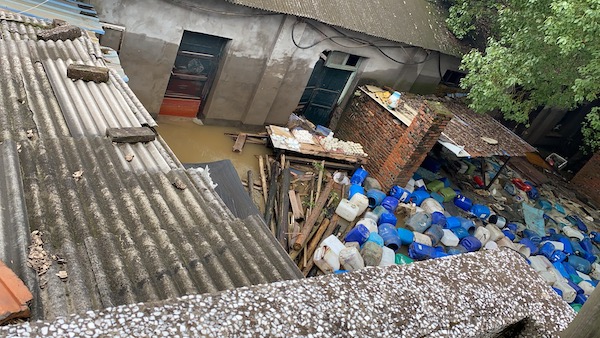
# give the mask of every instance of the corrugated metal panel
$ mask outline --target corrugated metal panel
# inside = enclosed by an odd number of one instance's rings
[[[42,0],[5,0],[0,3],[0,8],[15,12],[20,14],[37,18],[50,20],[55,19],[59,19],[64,20],[83,29],[89,30],[99,34],[104,34],[104,31],[95,11],[85,8],[80,7],[77,3],[69,1],[52,0],[45,2]]]
[[[302,277],[299,271],[270,233],[262,220],[256,217],[241,220],[234,217],[222,201],[200,176],[184,169],[160,136],[154,142],[130,144],[113,144],[104,135],[104,126],[128,126],[155,125],[154,121],[128,87],[113,73],[108,84],[91,84],[65,79],[65,66],[75,60],[97,63],[93,52],[98,48],[85,37],[66,42],[40,42],[33,40],[26,21],[16,15],[17,24],[3,15],[0,20],[3,37],[0,41],[0,139],[7,148],[0,148],[0,163],[5,169],[5,184],[0,184],[0,245],[19,237],[17,249],[4,249],[5,260],[18,262],[18,271],[39,298],[34,305],[34,318],[48,318],[121,304],[167,299],[187,294],[211,292],[242,286]],[[27,234],[33,229],[41,230],[48,253],[66,259],[67,282],[54,276],[62,267],[55,262],[47,273],[48,283],[44,290],[32,284],[22,263],[26,257]],[[17,203],[25,197],[27,221],[19,221],[20,232],[16,232],[13,223],[7,221],[6,209],[26,213]],[[181,191],[173,186],[176,179],[187,184],[187,189]],[[17,189],[16,173],[22,173],[23,189]],[[75,180],[71,174],[83,169],[83,179]],[[136,155],[130,163],[125,160],[126,153]],[[16,153],[16,141],[20,146],[20,153]]]
[[[227,0],[232,3],[245,6],[312,19],[335,26],[398,42],[459,56],[465,49],[447,29],[444,19],[444,15],[436,4],[426,0],[372,0],[367,2],[359,0],[330,0],[326,1],[316,0]]]

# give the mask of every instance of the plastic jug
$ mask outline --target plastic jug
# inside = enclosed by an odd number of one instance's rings
[[[448,254],[453,255],[465,253],[467,252],[465,248],[459,245],[458,246],[450,247],[448,247],[447,252]]]
[[[443,212],[440,212],[436,211],[431,214],[431,223],[433,224],[437,224],[443,227],[444,226],[446,225],[447,219]]]
[[[493,224],[489,224],[485,226],[487,227],[486,228],[490,233],[490,240],[495,242],[505,236],[503,232],[496,226]]]
[[[397,223],[397,219],[394,213],[386,212],[382,214],[381,215],[378,221],[379,226],[380,225],[384,223],[388,223],[394,225],[395,227]]]
[[[530,255],[534,255],[537,254],[538,250],[538,246],[529,239],[525,238],[524,238],[519,241],[519,244],[521,244],[529,248],[530,252]]]
[[[369,191],[368,189],[366,196],[368,197],[369,203],[369,208],[374,208],[380,205],[386,196],[386,195],[383,191],[375,189],[370,189]]]
[[[411,263],[415,261],[411,258],[405,255],[398,253],[396,254],[395,255],[395,264],[400,265],[410,264]]]
[[[410,193],[409,191],[401,187],[396,185],[397,186],[393,186],[390,190],[389,195],[394,197],[398,199],[400,202],[404,202],[408,201],[408,200]]]
[[[457,227],[450,230],[460,239],[465,238],[465,237],[470,236],[469,235],[468,231],[461,227]]]
[[[488,218],[488,222],[495,225],[499,228],[502,229],[506,224],[506,218],[493,214]]]
[[[448,256],[448,254],[441,252],[430,246],[418,243],[414,243],[409,246],[408,252],[410,257],[414,259],[421,260],[432,258],[436,258]]]
[[[491,236],[489,230],[484,227],[477,227],[475,231],[474,236],[475,237],[481,242],[481,245],[484,245],[490,240]]]
[[[381,207],[382,206],[391,213],[394,213],[399,203],[399,201],[397,198],[390,196],[386,196],[381,203]]]
[[[400,238],[401,242],[403,245],[407,245],[411,244],[414,240],[414,233],[411,231],[407,229],[403,228],[398,228],[396,229]]]
[[[487,206],[479,204],[473,204],[473,205],[470,210],[470,213],[481,219],[487,219],[490,215],[491,211],[490,210]]]
[[[340,252],[340,251],[345,248],[344,244],[334,235],[330,235],[330,236],[323,240],[320,245],[322,247],[328,247],[332,249],[338,256]]]
[[[368,207],[369,201],[368,203],[368,199],[364,194],[360,193],[356,193],[350,198],[350,202],[358,207],[357,215],[360,215],[364,213]]]
[[[384,245],[395,251],[399,249],[401,245],[401,240],[396,229],[394,225],[388,223],[384,223],[379,226],[379,233],[384,241]]]
[[[524,237],[529,239],[538,246],[541,242],[541,238],[536,232],[532,230],[527,229],[523,231],[523,235]]]
[[[443,182],[439,180],[436,180],[429,182],[426,186],[429,191],[431,191],[436,192],[445,187],[444,182]]]
[[[388,98],[387,102],[388,108],[393,109],[397,108],[401,95],[401,93],[396,91],[394,91],[394,93]]]
[[[465,196],[461,195],[457,195],[454,199],[454,204],[461,209],[465,211],[469,211],[473,205],[471,200]]]
[[[476,237],[472,236],[468,236],[463,238],[462,238],[459,243],[462,246],[469,252],[473,252],[478,250],[482,247],[482,243]]]
[[[448,247],[454,247],[458,245],[459,244],[459,240],[458,238],[451,230],[447,229],[443,229],[444,234],[441,239],[442,244],[443,244]]]
[[[566,226],[562,228],[563,233],[567,236],[573,238],[580,239],[578,240],[583,240],[584,238],[583,234],[578,230],[574,228],[571,226]]]
[[[371,219],[376,222],[378,221],[379,217],[379,215],[371,211],[367,211],[364,215],[363,217],[366,218]]]
[[[415,190],[409,197],[409,201],[416,204],[418,206],[420,206],[422,202],[426,199],[430,197],[429,193],[423,190]]]
[[[430,227],[424,234],[430,237],[432,242],[432,245],[435,246],[439,244],[444,234],[443,228],[439,225],[435,224]]]
[[[503,231],[502,229],[503,234],[511,241],[514,241],[516,237],[516,236],[512,231],[508,229],[504,229]]]
[[[369,231],[371,233],[377,233],[378,231],[378,229],[377,222],[369,218],[361,218],[356,224],[356,226],[360,225],[364,225]]]
[[[531,252],[530,248],[520,243],[515,243],[514,246],[515,250],[526,258],[530,257],[531,253]]]
[[[590,262],[585,259],[582,258],[575,255],[572,255],[568,257],[568,263],[578,271],[579,271],[585,274],[589,274],[592,270]]]
[[[475,223],[471,220],[461,217],[457,217],[460,221],[461,223],[461,227],[466,230],[469,234],[473,234],[475,231],[475,227],[476,229]]]
[[[363,258],[364,264],[366,266],[378,266],[381,260],[383,249],[382,251],[382,247],[373,242],[367,241],[361,249],[360,253]]]
[[[344,241],[347,242],[357,242],[362,245],[368,238],[370,234],[370,233],[367,227],[361,224],[358,225],[357,225],[345,236]]]
[[[364,245],[365,245],[369,242],[372,242],[378,245],[383,247],[384,245],[384,241],[382,237],[377,233],[373,232],[371,232],[368,239],[367,240]]]
[[[364,181],[368,175],[368,172],[361,167],[359,168],[357,168],[351,177],[350,182],[352,183],[350,184],[362,185]]]
[[[336,270],[339,270],[340,266],[339,257],[331,248],[327,247],[320,247],[315,250],[315,252],[313,256],[313,260],[315,264],[319,269],[325,273],[332,273]]]
[[[495,250],[499,248],[499,247],[497,243],[493,241],[489,241],[482,247],[486,250]]]
[[[446,217],[446,223],[445,228],[448,229],[453,229],[461,226],[461,223],[459,218],[452,216],[448,217]]]
[[[353,194],[359,193],[365,195],[365,191],[363,187],[360,185],[356,184],[352,184],[349,189],[349,192],[348,199],[350,199],[355,195]]]
[[[381,259],[379,263],[379,266],[386,266],[395,265],[395,252],[391,249],[387,247],[383,247],[382,250],[382,255]]]
[[[577,284],[583,290],[585,295],[590,296],[593,292],[595,289],[595,287],[588,281],[584,280]]]
[[[423,210],[429,214],[431,214],[434,212],[442,212],[443,214],[444,209],[442,205],[436,200],[433,198],[427,198],[422,202],[420,206]]]
[[[364,268],[364,262],[362,257],[356,247],[347,247],[341,251],[339,257],[340,262],[344,269],[348,271],[353,271],[358,270]]]
[[[423,233],[425,230],[431,226],[431,219],[429,215],[427,213],[423,212],[419,212],[409,218],[406,223],[407,226],[414,231],[417,232]]]
[[[385,208],[381,206],[377,206],[371,211],[377,216],[377,220],[379,220],[380,216],[384,213],[388,212]]]
[[[596,263],[592,263],[591,266],[591,270],[589,274],[590,276],[596,280],[600,280],[600,264]]]
[[[342,199],[336,209],[335,212],[337,214],[342,218],[350,222],[352,222],[358,215],[359,210],[358,206],[352,203],[348,200],[346,199]]]
[[[423,244],[428,246],[432,246],[431,238],[430,237],[423,234],[417,232],[413,232],[414,237],[413,242],[414,243],[418,243]]]

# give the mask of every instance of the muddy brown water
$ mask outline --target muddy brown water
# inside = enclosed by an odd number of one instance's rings
[[[157,120],[159,126],[158,131],[182,163],[212,162],[227,159],[231,160],[240,178],[246,179],[248,169],[253,171],[255,180],[260,179],[257,155],[272,154],[272,150],[266,147],[267,146],[246,143],[241,154],[231,151],[235,141],[230,137],[223,134],[227,132],[232,133],[237,133],[241,131],[239,128],[232,127],[197,125],[190,119],[165,116],[160,116]]]

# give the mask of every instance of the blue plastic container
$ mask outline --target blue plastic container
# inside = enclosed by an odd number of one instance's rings
[[[390,190],[389,195],[394,197],[398,199],[401,202],[407,202],[411,193],[407,190],[401,187],[396,185],[397,186],[393,186]]]
[[[583,295],[584,293],[583,289],[576,284],[571,281],[572,280],[567,279],[568,284],[576,291],[577,295]]]
[[[558,250],[555,250],[549,258],[550,261],[553,262],[562,262],[566,260],[567,259],[567,255],[563,252]]]
[[[541,241],[541,236],[540,236],[534,231],[527,229],[523,231],[523,236],[526,238],[530,239],[531,241],[537,245],[539,245]]]
[[[351,177],[350,182],[352,184],[362,185],[364,181],[368,175],[368,172],[361,167],[359,168],[357,168]]]
[[[543,255],[547,258],[550,259],[551,256],[554,251],[556,250],[554,245],[552,243],[548,242],[545,242],[539,249],[539,254]]]
[[[348,200],[349,199],[351,199],[354,194],[359,193],[364,195],[365,194],[365,190],[364,189],[361,185],[355,184],[351,184],[349,190]]]
[[[378,221],[378,225],[385,224],[383,223],[388,223],[393,225],[396,226],[397,222],[397,218],[395,215],[395,214],[389,212],[385,212],[381,214]]]
[[[396,229],[394,225],[387,223],[379,225],[378,230],[379,234],[382,238],[385,246],[395,251],[399,249],[401,245],[401,240]]]
[[[460,239],[470,236],[467,230],[461,227],[457,227],[450,230]]]
[[[591,254],[595,254],[596,248],[593,244],[591,240],[589,238],[585,238],[579,242],[582,248],[586,251]]]
[[[579,271],[585,274],[589,274],[591,270],[591,265],[589,261],[585,259],[575,255],[572,255],[568,257],[568,261],[569,265],[570,265],[578,271]]]
[[[516,236],[512,231],[508,229],[504,229],[503,231],[502,229],[503,234],[511,241],[514,241],[516,237]]]
[[[410,202],[414,203],[418,206],[420,206],[423,201],[428,198],[430,198],[430,194],[427,191],[423,190],[416,190],[410,195],[409,200]]]
[[[448,247],[447,249],[447,253],[450,255],[454,255],[463,253],[467,252],[465,248],[459,245],[455,247]]]
[[[583,305],[587,300],[588,298],[589,297],[584,294],[577,294],[577,295],[573,303],[581,304]]]
[[[562,243],[563,243],[564,249],[563,251],[569,255],[574,254],[573,248],[571,244],[571,242],[569,238],[563,235],[557,235],[557,236],[556,240]]]
[[[473,204],[471,200],[465,196],[461,195],[457,195],[454,199],[454,204],[461,209],[465,211],[469,211],[471,208]]]
[[[399,203],[399,200],[396,198],[392,196],[386,196],[381,203],[381,207],[382,206],[387,210],[392,213],[394,213]]]
[[[438,193],[436,192],[432,192],[430,196],[442,205],[443,205],[444,201],[444,197]]]
[[[446,177],[444,177],[439,180],[442,181],[444,183],[444,187],[450,187],[451,183],[449,179]]]
[[[366,195],[368,199],[369,204],[369,208],[373,209],[374,208],[380,205],[386,196],[386,195],[383,191],[375,189],[371,189],[367,191]]]
[[[563,277],[568,279],[570,276],[569,272],[566,269],[564,264],[559,262],[555,262],[557,263],[552,263],[552,264],[556,269]]]
[[[515,232],[518,230],[518,225],[514,223],[508,223],[506,227],[512,231]]]
[[[357,242],[361,245],[369,239],[370,232],[367,227],[361,224],[360,224],[355,227],[345,236],[344,241],[347,242]]]
[[[539,199],[537,202],[538,206],[542,209],[547,211],[552,210],[552,204],[548,201],[544,199]]]
[[[566,272],[568,273],[569,277],[567,278],[572,279],[575,274],[578,277],[576,278],[582,279],[578,276],[577,271],[572,265],[567,262],[564,262],[560,263],[554,263],[563,265]]]
[[[580,230],[586,233],[588,232],[588,229],[584,222],[576,215],[570,215],[565,218],[568,220]]]
[[[595,231],[593,231],[590,233],[590,237],[594,243],[600,244],[600,233]]]
[[[562,290],[552,287],[553,291],[554,290],[561,298],[563,294]]]
[[[443,226],[445,226],[447,222],[447,218],[446,217],[442,212],[436,211],[431,214],[431,220],[432,224],[437,224]]]
[[[461,226],[461,222],[459,218],[452,216],[446,218],[446,223],[445,228],[448,229],[453,229]]]
[[[463,217],[456,217],[460,220],[461,224],[461,227],[466,230],[469,234],[473,234],[475,231],[475,227],[476,229],[475,223],[471,220],[467,219]]]
[[[407,229],[403,228],[397,228],[397,232],[401,240],[401,243],[404,245],[410,245],[414,240],[414,233],[411,231]]]
[[[410,257],[417,260],[421,260],[448,256],[448,254],[437,250],[435,248],[418,243],[412,243],[409,247],[408,253]]]
[[[527,181],[524,183],[530,186],[531,186],[531,190],[527,191],[527,195],[530,199],[535,200],[537,200],[539,197],[539,193],[536,187],[531,183]]]
[[[435,246],[439,244],[444,234],[443,228],[439,225],[437,224],[433,224],[435,225],[430,226],[424,234],[430,237],[432,242],[432,245]]]
[[[524,238],[520,240],[519,243],[524,245],[528,247],[530,250],[531,255],[536,255],[539,249],[538,247],[534,242],[527,238]]]
[[[377,244],[382,247],[384,246],[384,241],[382,237],[377,233],[373,232],[371,232],[368,237],[367,242],[373,242]]]
[[[473,204],[470,210],[471,213],[477,217],[481,219],[487,219],[490,215],[491,212],[489,207],[485,205],[477,204]]]
[[[571,243],[572,249],[574,254],[579,255],[584,255],[585,250],[583,248],[578,240],[571,238],[569,238],[569,242]]]
[[[476,237],[472,236],[466,236],[460,240],[459,244],[465,248],[468,252],[473,252],[478,250],[481,248],[482,244]]]

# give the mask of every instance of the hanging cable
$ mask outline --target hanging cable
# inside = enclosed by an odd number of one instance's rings
[[[29,11],[39,7],[50,1],[51,0],[46,0],[42,2],[25,10],[15,13],[18,14],[23,14],[28,12]]]

